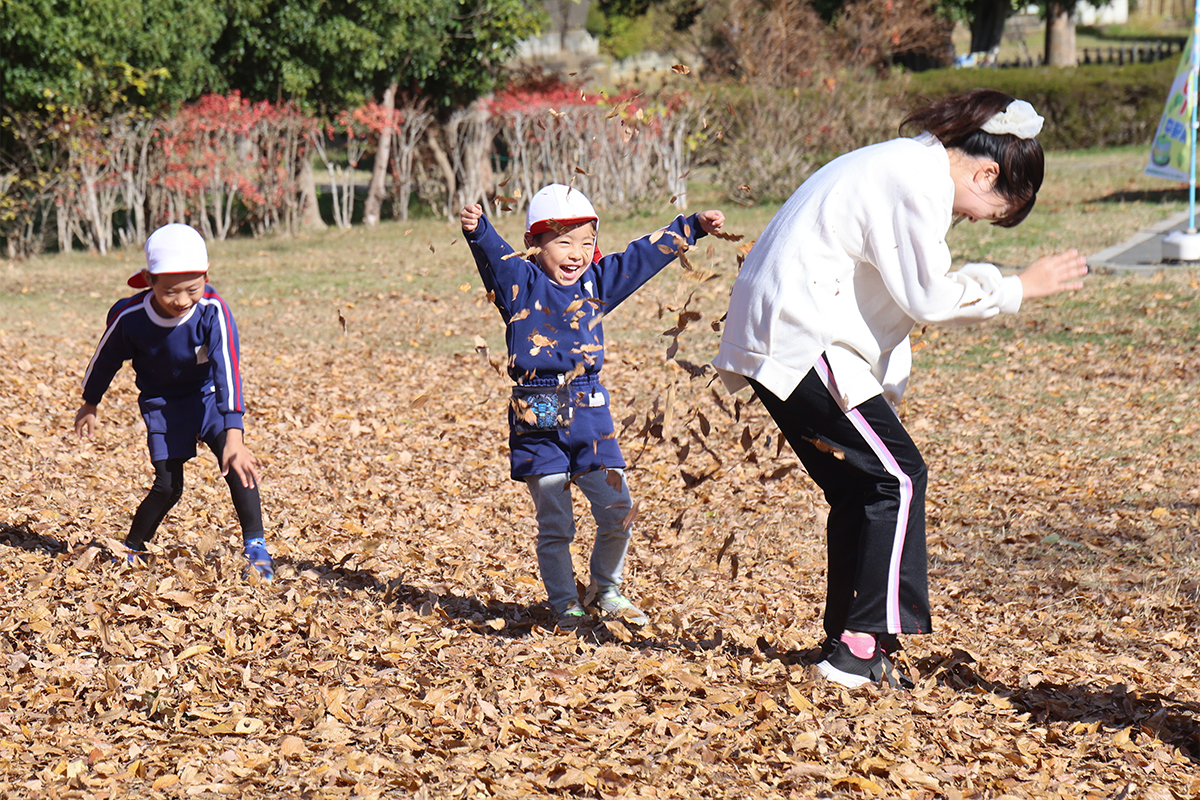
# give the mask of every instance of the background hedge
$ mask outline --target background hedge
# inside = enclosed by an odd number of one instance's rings
[[[935,97],[979,87],[994,88],[1028,101],[1046,118],[1046,124],[1039,138],[1046,150],[1064,150],[1139,144],[1150,145],[1178,65],[1177,59],[1149,64],[1080,66],[1072,69],[1043,68],[938,70],[911,75],[903,100],[907,107],[914,107],[922,97]]]

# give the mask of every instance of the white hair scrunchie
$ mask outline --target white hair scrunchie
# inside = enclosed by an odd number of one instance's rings
[[[981,126],[983,131],[999,135],[1010,134],[1022,139],[1030,139],[1036,137],[1042,129],[1044,118],[1038,115],[1031,104],[1022,100],[1013,100],[1004,111],[996,114]]]

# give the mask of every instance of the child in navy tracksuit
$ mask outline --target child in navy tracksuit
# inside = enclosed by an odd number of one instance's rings
[[[108,313],[107,326],[83,379],[83,404],[76,414],[76,434],[93,436],[98,404],[125,360],[132,361],[139,393],[139,406],[148,431],[148,445],[155,476],[153,487],[138,509],[125,542],[131,563],[145,558],[146,546],[167,514],[183,494],[183,464],[196,455],[196,441],[203,441],[215,454],[226,479],[243,532],[244,555],[262,579],[273,579],[273,562],[265,546],[259,495],[257,461],[243,442],[243,405],[236,324],[226,304],[207,282],[208,260],[204,240],[194,228],[176,222],[155,230],[145,244],[147,266],[129,279],[129,286],[148,289],[116,303]]]
[[[609,394],[598,378],[604,359],[602,317],[674,260],[680,241],[691,245],[704,234],[718,231],[725,220],[721,211],[706,211],[686,219],[680,216],[664,229],[631,243],[625,252],[602,257],[595,244],[599,220],[590,202],[579,191],[557,184],[544,187],[531,200],[527,214],[526,253],[519,254],[495,232],[478,204],[463,208],[460,219],[484,284],[507,325],[508,373],[515,382],[509,414],[512,479],[526,481],[533,497],[538,522],[537,553],[539,569],[560,627],[576,626],[586,614],[584,606],[601,613],[617,615],[634,624],[646,624],[648,618],[621,593],[622,569],[632,529],[632,503],[623,470],[625,466],[609,408]],[[590,564],[590,586],[582,604],[576,586],[570,549],[575,533],[570,484],[578,486],[589,500],[598,530]]]

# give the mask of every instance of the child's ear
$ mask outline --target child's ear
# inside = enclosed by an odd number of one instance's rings
[[[528,232],[524,233],[524,241],[526,249],[529,249],[535,246],[536,238],[535,236]]]

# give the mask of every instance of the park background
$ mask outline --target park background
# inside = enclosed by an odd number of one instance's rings
[[[1048,178],[1033,215],[1016,230],[960,225],[948,237],[957,262],[986,259],[1012,270],[1067,246],[1094,254],[1186,207],[1185,189],[1141,175],[1178,57],[1059,67],[924,69],[975,51],[1003,64],[1013,37],[986,48],[964,43],[975,7],[901,2],[600,5],[594,63],[511,58],[553,30],[554,12],[510,3],[229,3],[180,9],[167,2],[5,3],[2,232],[9,257],[0,264],[0,564],[0,784],[6,797],[944,797],[1185,798],[1200,794],[1196,647],[1197,286],[1194,269],[1090,277],[1084,292],[1037,303],[985,327],[916,330],[914,376],[902,413],[930,464],[929,549],[936,632],[909,640],[901,664],[918,678],[916,691],[843,690],[815,678],[800,656],[818,641],[823,593],[823,501],[758,405],[725,394],[707,367],[743,249],[802,178],[837,153],[890,135],[915,98],[986,84],[1031,100],[1047,117]],[[657,227],[678,211],[722,207],[741,242],[704,240],[609,318],[606,374],[639,509],[627,588],[654,620],[640,631],[609,619],[570,636],[553,631],[531,554],[535,525],[526,491],[507,477],[502,331],[453,220],[461,203],[482,199],[509,240],[520,236],[528,191],[551,179],[572,183],[601,203],[605,251]],[[98,438],[80,443],[70,432],[83,369],[150,229],[172,219],[196,225],[209,238],[213,280],[240,321],[250,446],[265,464],[264,506],[280,576],[270,585],[244,579],[232,509],[210,457],[192,462],[185,496],[161,530],[149,569],[111,563],[149,477],[131,373],[122,372],[103,404]],[[1188,27],[1180,11],[1077,32],[1087,46],[1150,54]],[[623,63],[639,72],[611,85],[595,73]],[[580,552],[590,547],[590,516],[580,507]]]

